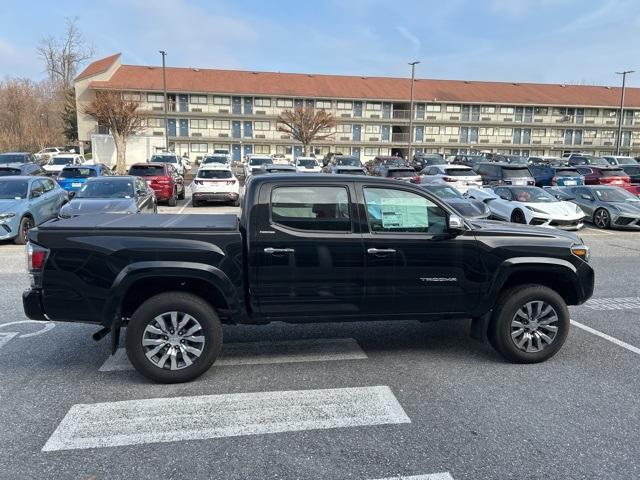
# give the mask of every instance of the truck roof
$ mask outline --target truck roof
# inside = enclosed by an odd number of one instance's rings
[[[238,217],[234,214],[221,214],[207,215],[195,214],[191,215],[177,214],[163,214],[159,215],[145,214],[130,215],[122,214],[99,214],[97,215],[86,215],[65,219],[58,219],[47,222],[36,228],[40,230],[49,230],[71,228],[76,229],[81,228],[107,230],[127,230],[131,229],[140,230],[161,230],[165,231],[186,230],[233,231],[238,231]]]

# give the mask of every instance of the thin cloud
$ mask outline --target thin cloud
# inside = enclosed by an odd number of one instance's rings
[[[412,44],[413,52],[416,53],[421,50],[421,42],[419,38],[414,35],[410,32],[403,26],[397,26],[396,29],[400,34]]]

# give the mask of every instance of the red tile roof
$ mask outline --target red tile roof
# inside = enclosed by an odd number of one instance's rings
[[[176,92],[266,95],[271,96],[390,100],[408,101],[410,97],[410,81],[406,78],[323,75],[184,68],[167,67],[167,91]],[[520,83],[418,79],[415,84],[414,98],[418,101],[433,102],[456,102],[506,104],[618,107],[620,98],[620,89],[611,87],[572,85]],[[95,81],[90,84],[91,88],[151,91],[162,91],[162,69],[157,67],[121,65],[108,81]],[[625,106],[640,108],[640,88],[627,88]],[[90,65],[79,78],[88,76],[87,71],[99,70],[94,65],[108,63],[106,58]]]
[[[122,53],[118,53],[96,61],[90,64],[76,77],[76,81],[107,71],[116,60]]]

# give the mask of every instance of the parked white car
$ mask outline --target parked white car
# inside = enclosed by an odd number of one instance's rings
[[[84,156],[75,154],[60,154],[51,158],[48,163],[43,166],[43,168],[48,176],[57,176],[62,170],[66,166],[74,166],[81,165],[86,163]]]
[[[240,188],[239,182],[231,170],[230,166],[214,163],[202,165],[198,170],[191,185],[192,197],[192,206],[197,207],[206,202],[232,202],[234,206],[239,206]]]
[[[470,167],[462,165],[447,164],[445,165],[433,165],[427,167],[419,173],[420,184],[435,184],[452,186],[462,193],[466,192],[470,188],[478,188],[482,186],[482,178]]]
[[[178,173],[183,176],[189,171],[191,166],[190,162],[187,158],[181,157],[175,153],[169,152],[153,154],[149,160],[150,163],[168,163],[174,166]]]
[[[554,227],[566,230],[580,230],[584,225],[583,221],[586,215],[580,207],[571,202],[559,200],[542,188],[530,186],[497,186],[497,187],[478,189],[468,189],[466,197],[484,202],[490,209],[491,217],[509,222],[549,227]]]
[[[273,164],[274,162],[273,158],[268,155],[263,155],[253,154],[247,156],[245,165],[244,166],[245,174],[245,178],[248,178],[252,174],[260,171],[262,165],[269,164]]]
[[[312,157],[296,157],[295,163],[296,171],[302,173],[321,173],[322,169],[320,165],[316,159]]]
[[[57,147],[49,147],[42,149],[35,154],[36,159],[41,162],[48,161],[53,157],[63,152],[63,150]]]

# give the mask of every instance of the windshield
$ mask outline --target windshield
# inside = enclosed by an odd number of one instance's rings
[[[463,197],[458,190],[452,187],[446,186],[429,186],[425,188],[425,189],[440,198],[445,199],[463,198]]]
[[[0,177],[3,176],[14,176],[21,175],[21,171],[20,168],[1,167],[3,168],[0,168]]]
[[[503,168],[503,178],[514,178],[531,177],[529,170],[525,167],[521,168]]]
[[[28,187],[28,181],[0,181],[0,199],[24,199],[27,197]]]
[[[314,167],[318,165],[317,161],[314,159],[299,159],[297,163],[299,165],[297,166],[308,167]]]
[[[388,176],[394,178],[401,178],[412,177],[416,175],[416,174],[415,170],[409,170],[411,169],[403,170],[405,169],[401,170],[389,170],[388,172]]]
[[[210,163],[226,164],[228,160],[226,156],[207,156],[202,160],[202,164],[212,164]]]
[[[150,163],[156,162],[167,163],[178,163],[177,157],[172,155],[153,155],[150,160]]]
[[[355,158],[343,157],[336,157],[335,163],[336,165],[345,166],[354,166],[361,167],[362,165],[359,159]]]
[[[75,198],[132,198],[134,195],[134,189],[133,182],[126,180],[102,180],[87,182],[76,195]]]
[[[73,159],[72,157],[65,157],[57,156],[52,159],[49,163],[49,165],[66,165],[72,163]]]
[[[228,179],[233,178],[232,172],[228,170],[199,170],[197,174],[197,178],[210,179]]]
[[[593,193],[594,193],[598,200],[605,202],[640,202],[640,198],[639,198],[632,194],[621,188],[606,188],[600,189],[596,188],[598,189],[593,189]]]
[[[477,176],[477,175],[473,170],[469,169],[461,169],[449,168],[445,168],[445,174],[449,176],[455,176],[459,177],[468,176]]]
[[[527,203],[554,203],[559,201],[555,197],[544,190],[536,187],[519,187],[515,188],[510,188],[511,192],[515,201]]]
[[[273,159],[269,158],[251,158],[249,161],[249,165],[254,166],[258,166],[262,165],[271,164]]]
[[[148,166],[132,166],[129,170],[129,175],[140,176],[165,176],[165,167],[161,166],[150,165]]]
[[[0,154],[0,163],[4,164],[13,163],[24,163],[26,160],[26,156],[21,154]]]
[[[85,168],[64,168],[59,175],[60,178],[81,178],[96,177],[97,173],[95,169]]]

